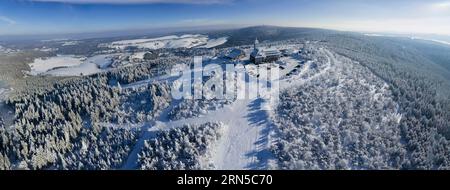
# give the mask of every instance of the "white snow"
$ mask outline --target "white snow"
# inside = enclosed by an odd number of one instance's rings
[[[64,38],[58,38],[56,39],[51,39],[45,40],[41,40],[41,42],[53,42],[66,41],[70,39]]]
[[[147,52],[136,52],[138,53],[134,53],[133,56],[132,54],[130,58],[133,59],[142,59],[140,60],[144,59],[144,57]]]
[[[277,101],[271,101],[267,102],[261,99],[253,98],[242,100],[238,100],[229,106],[217,111],[212,112],[200,118],[195,118],[168,123],[169,126],[180,125],[184,123],[200,123],[210,121],[217,121],[223,123],[228,126],[225,134],[218,143],[213,155],[213,162],[217,169],[266,169],[267,163],[271,161],[272,155],[267,150],[272,143],[271,138],[273,132],[271,128],[272,124],[269,118],[270,112],[265,110],[264,106],[275,107]],[[321,72],[306,79],[298,78],[294,82],[290,79],[273,79],[274,81],[279,80],[281,89],[291,88],[297,86],[321,75],[330,69],[329,65],[336,61],[333,54],[327,50],[323,50],[328,59],[327,67]],[[289,63],[296,66],[296,59],[288,58]],[[246,85],[256,85],[251,83],[251,79]],[[309,67],[305,67],[301,70],[307,70]]]
[[[208,40],[208,37],[203,35],[188,35],[178,36],[172,35],[174,36],[166,36],[158,38],[142,39],[127,40],[112,42],[110,46],[111,48],[120,49],[125,49],[126,47],[135,46],[141,48],[155,49],[168,48],[180,48],[184,47],[187,48],[191,48],[199,45],[206,44]]]
[[[79,66],[83,61],[83,57],[78,57],[70,55],[59,55],[55,57],[45,58],[41,58],[35,59],[33,63],[30,64],[31,71],[30,74],[32,75],[36,75],[47,72],[51,70],[56,68],[67,67],[72,67]]]
[[[364,34],[365,36],[376,37],[383,37],[388,35],[376,34],[366,33],[368,34]]]
[[[219,46],[227,42],[228,38],[226,37],[220,37],[222,38],[212,39],[208,40],[207,44],[199,47],[200,48],[211,48]]]
[[[115,55],[98,55],[87,59],[86,61],[92,64],[98,65],[97,66],[101,69],[105,69],[110,66],[110,65],[112,62],[112,57]]]
[[[128,47],[135,46],[139,48],[157,49],[168,48],[189,48],[200,47],[211,48],[222,44],[226,42],[227,38],[225,37],[214,39],[209,40],[208,36],[204,35],[196,34],[185,34],[187,35],[178,36],[174,35],[161,37],[157,38],[141,39],[125,40],[113,42],[109,45],[110,48],[119,49],[124,49]]]
[[[166,130],[179,127],[186,125],[199,125],[209,122],[213,122],[220,123],[226,126],[219,141],[215,143],[208,161],[215,165],[215,169],[223,169],[227,170],[234,169],[266,169],[273,160],[273,156],[269,151],[269,147],[273,144],[272,139],[273,133],[273,124],[270,118],[274,109],[267,109],[267,107],[274,108],[278,102],[271,99],[267,101],[257,97],[246,97],[248,98],[238,100],[217,110],[206,112],[198,117],[184,119],[173,121],[168,120],[167,112],[181,101],[174,100],[169,107],[161,114],[160,118],[149,126],[149,124],[145,124],[143,128],[144,132],[124,165],[124,169],[136,168],[137,154],[141,149],[144,140],[151,138],[157,130]],[[286,68],[280,74],[280,78],[275,78],[271,82],[279,81],[281,90],[290,88],[304,84],[312,79],[322,75],[331,69],[331,65],[337,61],[332,53],[325,49],[320,50],[327,59],[319,72],[310,70],[311,61],[301,67],[297,67],[300,63],[300,59],[293,57],[284,58],[280,60]],[[256,90],[255,86],[257,82],[255,72],[257,66],[253,65],[246,65],[246,81],[237,88],[241,89],[245,87],[249,90]],[[125,87],[135,87],[150,82],[164,80],[170,82],[174,82],[173,76],[167,75],[149,80],[138,82]],[[273,68],[279,64],[263,64],[258,66],[263,69]],[[284,77],[287,73],[297,68],[299,71],[294,76],[288,77]],[[260,79],[265,77],[260,75]],[[202,72],[196,70],[193,72]],[[245,69],[241,67],[239,69]]]
[[[413,37],[408,37],[412,40],[422,40],[429,41],[442,44],[445,45],[450,45],[450,42],[448,41],[441,40],[429,38],[420,37],[416,36],[411,36]],[[375,34],[364,34],[365,36],[374,37],[406,37],[403,35],[391,35]]]
[[[17,51],[9,48],[6,48],[0,45],[0,53],[4,53],[7,54],[16,52]]]
[[[108,67],[111,63],[111,55],[99,55],[88,58],[75,56],[71,55],[59,55],[55,57],[34,59],[34,62],[30,64],[31,70],[30,75],[41,75],[64,76],[70,76],[89,75],[101,72]]]
[[[419,37],[411,37],[412,40],[423,40],[430,41],[446,45],[450,45],[450,42],[441,40],[431,39]]]
[[[5,96],[6,98],[5,94],[6,96],[7,89],[4,88],[0,88],[0,103],[1,101]]]
[[[63,42],[62,46],[73,46],[79,44],[79,42],[77,41],[66,41],[64,42]]]

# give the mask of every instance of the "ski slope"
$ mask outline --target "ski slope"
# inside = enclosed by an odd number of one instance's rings
[[[154,137],[155,133],[161,130],[167,130],[188,125],[200,125],[209,122],[216,122],[221,123],[226,126],[221,137],[209,154],[212,157],[207,159],[215,165],[214,169],[223,170],[266,169],[273,158],[269,148],[273,142],[274,130],[271,119],[272,110],[264,108],[270,107],[275,108],[277,101],[268,101],[257,97],[251,98],[251,97],[237,100],[217,110],[207,112],[201,116],[173,121],[168,120],[168,112],[175,106],[181,102],[174,100],[169,107],[164,110],[158,119],[152,123],[144,125],[142,134],[123,167],[123,169],[131,169],[137,167],[137,163],[138,155],[145,141]],[[287,73],[295,69],[298,69],[300,64],[298,60],[291,58],[285,59],[287,69],[282,71],[280,77],[269,82],[280,82],[280,90],[284,90],[302,85],[315,78],[325,74],[328,71],[338,62],[332,53],[325,49],[321,49],[321,53],[326,57],[326,61],[320,71],[308,77],[302,76],[309,72],[310,64],[305,64],[295,76],[285,77]],[[155,81],[168,81],[173,82],[174,78],[168,75],[155,78],[156,79],[142,81],[123,87],[130,88],[143,85]],[[250,86],[257,85],[254,80],[256,76],[252,74],[254,65],[247,65],[249,73],[246,72],[246,80],[244,85]],[[271,65],[260,65],[261,69]]]

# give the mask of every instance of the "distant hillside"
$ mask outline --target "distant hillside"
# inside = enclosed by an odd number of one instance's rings
[[[214,37],[229,36],[228,42],[222,45],[222,47],[226,47],[252,44],[257,37],[260,42],[267,41],[278,41],[298,38],[318,34],[323,34],[323,35],[335,33],[334,31],[321,29],[307,28],[280,27],[279,27],[273,26],[254,26],[240,29],[217,31],[211,32],[207,34]]]
[[[450,46],[445,45],[430,41],[422,40],[414,40],[404,37],[379,37],[367,36],[359,33],[335,31],[322,29],[310,28],[278,27],[274,26],[256,26],[245,28],[210,32],[208,35],[215,37],[229,36],[228,42],[219,47],[228,47],[253,44],[256,37],[260,42],[267,41],[277,41],[293,39],[313,40],[322,42],[332,46],[339,47],[346,49],[351,49],[355,51],[361,50],[368,51],[369,48],[371,54],[403,61],[399,62],[406,62],[417,69],[421,69],[426,72],[430,71],[443,77],[450,81]]]
[[[250,44],[257,36],[261,41],[268,40],[277,40],[296,39],[315,41],[335,52],[358,62],[369,69],[376,75],[382,79],[390,86],[394,100],[399,104],[398,111],[403,114],[400,125],[402,138],[407,148],[408,162],[403,163],[401,168],[414,169],[439,169],[448,168],[448,162],[444,161],[448,154],[447,150],[450,145],[450,102],[450,47],[448,46],[424,40],[414,40],[404,37],[389,37],[367,36],[359,33],[343,32],[315,29],[268,27],[252,27],[229,32],[230,40],[228,45]]]

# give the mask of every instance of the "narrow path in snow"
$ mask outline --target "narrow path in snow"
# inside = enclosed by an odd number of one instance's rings
[[[149,130],[153,128],[149,125],[151,124],[144,124],[141,129],[142,130],[139,138],[133,148],[133,149],[128,156],[128,157],[125,163],[123,164],[122,169],[138,169],[138,162],[137,164],[138,159],[138,155],[144,145],[145,140],[152,138],[153,135],[154,137],[155,130],[151,131]]]
[[[239,100],[218,110],[210,112],[202,116],[174,121],[167,120],[167,112],[180,101],[173,101],[171,105],[163,111],[159,119],[152,124],[143,126],[143,132],[124,165],[123,169],[131,169],[137,167],[137,156],[144,144],[144,141],[153,138],[155,133],[160,130],[166,130],[187,125],[200,125],[209,122],[221,122],[227,127],[223,135],[212,151],[212,161],[217,169],[233,170],[248,169],[266,169],[268,160],[272,158],[272,156],[268,149],[271,143],[270,139],[270,135],[273,125],[270,120],[268,111],[262,109],[262,105],[265,101],[258,98]],[[337,61],[332,53],[325,49],[321,51],[327,56],[326,67],[314,75],[307,78],[302,77],[285,79],[280,80],[280,90],[284,90],[295,86],[299,86],[327,72]],[[145,83],[137,83],[138,86]],[[308,68],[304,67],[302,72]],[[247,73],[247,77],[251,77]]]
[[[125,163],[123,164],[122,169],[138,169],[138,155],[142,149],[146,140],[148,140],[154,138],[157,132],[163,130],[168,130],[168,129],[164,123],[169,121],[168,118],[168,114],[172,109],[175,105],[179,104],[181,102],[178,100],[173,100],[169,106],[165,109],[162,112],[156,121],[149,123],[145,123],[141,128],[141,132],[140,136],[129,155]]]
[[[271,143],[269,135],[273,127],[266,110],[261,109],[264,99],[252,99],[238,100],[220,110],[213,111],[203,116],[165,123],[169,127],[179,127],[188,124],[193,124],[198,125],[207,122],[221,122],[227,126],[225,133],[216,145],[215,149],[212,152],[212,160],[217,170],[218,169],[266,169],[268,160],[272,157],[268,149]],[[289,80],[280,80],[280,86],[282,90],[303,84],[327,72],[336,61],[333,54],[327,50],[322,50],[328,59],[325,68],[316,74],[306,79],[299,78],[295,81]]]

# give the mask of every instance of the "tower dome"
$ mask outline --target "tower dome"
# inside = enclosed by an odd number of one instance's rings
[[[254,44],[254,48],[255,50],[259,47],[257,47],[259,43],[259,41],[256,37]]]

